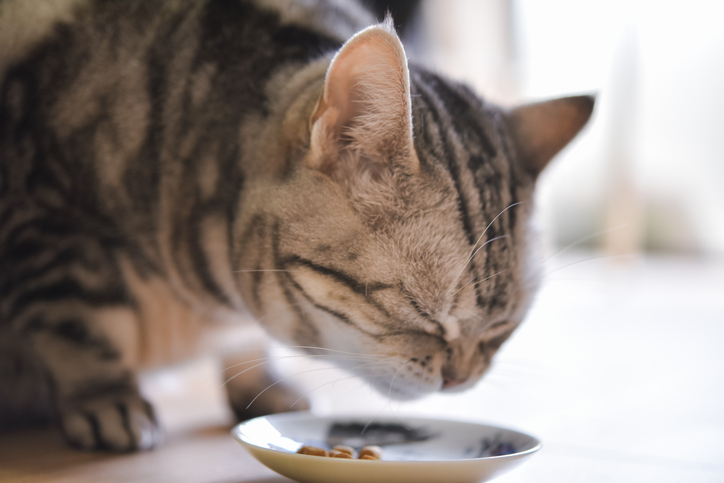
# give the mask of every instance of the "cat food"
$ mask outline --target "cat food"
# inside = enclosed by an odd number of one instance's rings
[[[353,459],[352,455],[346,452],[332,450],[329,452],[329,456],[333,458],[348,459]]]
[[[312,446],[308,446],[304,445],[296,452],[299,454],[303,454],[307,455],[316,456],[327,457],[329,453],[325,449]]]
[[[349,456],[354,457],[355,453],[355,451],[352,447],[345,445],[337,445],[332,448],[333,451],[336,451],[348,454]]]
[[[363,447],[359,454],[359,459],[372,459],[381,460],[381,447],[372,445]]]
[[[354,449],[348,446],[341,445],[335,446],[332,450],[328,451],[325,449],[313,446],[305,445],[300,448],[297,452],[298,454],[345,459],[354,459]],[[358,459],[363,460],[381,460],[382,456],[381,447],[372,445],[370,446],[365,446],[360,450]]]

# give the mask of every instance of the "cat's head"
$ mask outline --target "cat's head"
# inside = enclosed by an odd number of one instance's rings
[[[522,321],[537,286],[536,240],[530,224],[534,181],[550,159],[568,143],[588,120],[594,105],[589,97],[566,98],[507,111],[481,101],[467,88],[416,67],[409,68],[402,46],[389,24],[363,30],[344,45],[328,67],[322,93],[309,119],[309,150],[276,196],[273,226],[267,226],[270,241],[265,255],[277,271],[264,279],[260,315],[271,334],[293,345],[324,348],[315,351],[367,379],[383,393],[398,398],[413,398],[439,390],[452,391],[470,387],[486,372],[496,351]]]

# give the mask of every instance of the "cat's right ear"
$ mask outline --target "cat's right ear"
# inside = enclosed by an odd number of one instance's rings
[[[507,113],[506,120],[517,148],[521,160],[527,170],[536,176],[543,170],[554,156],[559,152],[573,139],[589,120],[593,110],[595,100],[593,96],[577,96],[557,99],[520,106]]]
[[[392,21],[389,17],[385,23],[365,29],[347,41],[333,59],[326,74],[323,91],[310,120],[311,139],[309,155],[305,161],[306,165],[330,174],[335,172],[343,151],[351,155],[344,158],[360,164],[359,169],[385,169],[392,163],[403,166],[410,172],[416,171],[419,166],[413,142],[410,90],[407,60],[403,47],[392,26]]]

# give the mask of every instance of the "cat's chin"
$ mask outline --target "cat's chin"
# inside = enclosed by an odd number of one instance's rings
[[[380,382],[378,383],[373,383],[373,387],[382,395],[390,399],[400,401],[411,401],[423,398],[439,391],[439,389],[430,389],[426,390],[416,387],[406,387],[402,385],[391,385],[388,383]]]
[[[454,394],[464,392],[468,390],[474,386],[478,381],[472,381],[459,385],[452,387],[446,388],[442,388],[439,392],[443,394]]]

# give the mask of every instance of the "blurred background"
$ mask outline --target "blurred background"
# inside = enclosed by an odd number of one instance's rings
[[[424,0],[420,1],[376,2],[379,16],[387,8],[397,17],[412,59],[449,76],[466,82],[488,99],[504,105],[582,93],[597,93],[597,108],[586,132],[545,172],[539,195],[541,213],[552,244],[560,247],[587,237],[580,245],[618,255],[647,252],[714,257],[724,257],[724,115],[724,27],[724,3],[714,0],[696,0],[685,2],[645,0],[546,0]],[[605,231],[600,237],[590,235]]]

